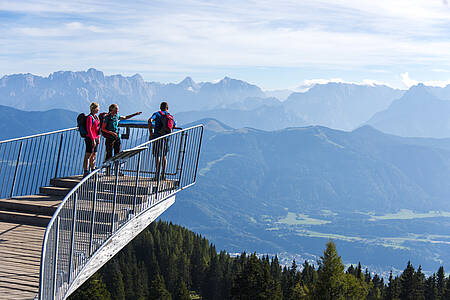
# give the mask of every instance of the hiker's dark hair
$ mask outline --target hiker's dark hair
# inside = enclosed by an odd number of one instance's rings
[[[164,111],[165,110],[168,108],[168,103],[166,102],[161,102],[160,107],[160,109]]]

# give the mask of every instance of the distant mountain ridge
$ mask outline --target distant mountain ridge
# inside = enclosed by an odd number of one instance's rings
[[[314,86],[306,92],[291,94],[283,104],[285,108],[304,120],[307,124],[324,126],[337,129],[346,130],[353,130],[367,120],[377,112],[387,108],[392,101],[400,97],[404,92],[385,86],[373,86],[331,82],[326,84],[318,84]]]
[[[54,109],[46,111],[26,111],[18,110],[14,108],[0,105],[0,114],[1,118],[0,127],[0,141],[12,138],[16,138],[46,132],[73,127],[76,127],[76,121],[77,113],[70,111],[59,109]]]
[[[445,97],[445,89],[440,89],[427,87],[421,84],[410,88],[400,99],[393,101],[391,105],[386,109],[375,114],[367,123],[368,124],[384,132],[402,136],[417,137],[430,137],[441,138],[450,137],[450,98],[447,100],[443,100],[435,96]]]
[[[36,76],[31,74],[19,74],[3,76],[0,80],[0,104],[26,110],[45,110],[59,108],[75,111],[87,111],[90,102],[95,101],[99,102],[103,110],[107,110],[107,106],[112,103],[119,104],[122,113],[130,113],[138,109],[150,114],[159,108],[159,104],[163,99],[170,103],[173,112],[183,111],[195,109],[201,110],[219,107],[252,97],[266,97],[260,88],[245,82],[227,77],[216,83],[205,82],[197,84],[189,76],[177,84],[163,84],[156,82],[145,82],[139,74],[129,77],[118,75],[105,76],[102,72],[92,68],[84,72],[59,71],[51,74],[47,77]]]
[[[139,110],[149,115],[159,108],[159,103],[164,100],[168,102],[172,113],[183,113],[180,118],[187,122],[191,122],[200,118],[213,117],[233,127],[247,126],[269,130],[279,129],[291,126],[320,125],[341,129],[351,130],[365,122],[375,113],[387,107],[393,99],[398,98],[402,91],[396,90],[383,86],[362,86],[340,83],[317,84],[305,93],[292,93],[288,98],[289,90],[265,92],[255,85],[239,80],[226,77],[217,82],[195,82],[191,77],[187,77],[180,82],[164,84],[157,82],[147,82],[138,74],[128,77],[120,75],[105,76],[101,71],[92,68],[85,71],[78,72],[64,71],[55,72],[46,77],[25,74],[5,75],[0,80],[0,105],[5,105],[24,110],[45,110],[58,108],[81,112],[87,112],[90,101],[100,102],[101,111],[106,111],[110,103],[119,104],[121,114],[128,114]],[[288,99],[282,102],[273,95]]]

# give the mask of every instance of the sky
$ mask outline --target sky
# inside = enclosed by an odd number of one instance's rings
[[[301,88],[315,83],[332,81],[371,84],[383,84],[404,89],[420,82],[436,86],[444,86],[450,82],[450,4],[445,0],[322,0],[310,1],[294,0],[260,1],[232,0],[135,1],[71,0],[60,1],[0,0],[0,76],[18,73],[29,73],[45,76],[59,70],[82,71],[93,67],[108,75],[119,74],[129,76],[139,73],[146,81],[179,82],[188,75],[196,81],[215,81],[227,76],[255,84],[266,90]]]

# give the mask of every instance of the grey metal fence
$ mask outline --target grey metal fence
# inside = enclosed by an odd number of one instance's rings
[[[70,288],[76,277],[82,273],[84,268],[100,248],[119,230],[146,211],[183,189],[195,183],[203,133],[203,125],[193,127],[178,131],[151,141],[144,142],[133,148],[123,152],[83,179],[63,200],[48,225],[44,238],[41,263],[39,299],[65,299]],[[137,135],[133,138],[130,131],[130,139],[136,142],[142,138]]]
[[[34,194],[38,193],[40,186],[48,185],[51,178],[71,176],[82,173],[82,163],[85,151],[84,139],[80,137],[77,127],[19,138],[2,141],[0,141],[0,181],[2,184],[0,187],[0,199],[18,196]],[[148,131],[144,121],[138,125],[122,121],[119,126],[125,131],[122,135],[122,149],[127,149],[148,141]],[[99,166],[104,161],[104,138],[100,138],[100,144],[98,148],[97,160]]]

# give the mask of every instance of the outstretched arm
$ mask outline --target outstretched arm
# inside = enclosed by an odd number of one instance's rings
[[[138,115],[142,114],[142,112],[136,112],[136,113],[125,116],[126,117],[121,116],[120,119],[120,120],[124,120],[129,119]]]

